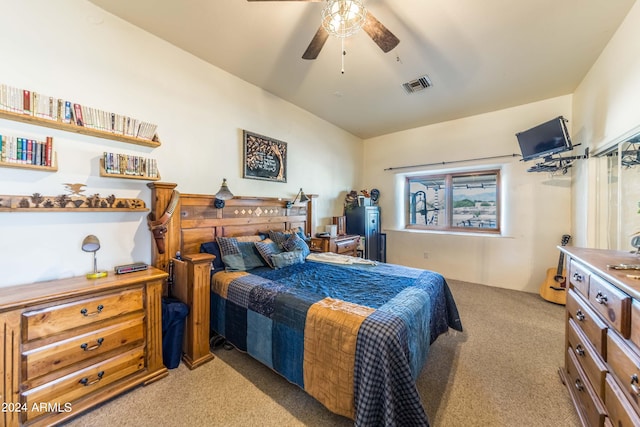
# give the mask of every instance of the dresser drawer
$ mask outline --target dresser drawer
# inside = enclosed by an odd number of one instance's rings
[[[634,299],[632,303],[631,310],[631,324],[630,339],[640,350],[640,302]]]
[[[569,263],[569,283],[584,296],[588,298],[589,292],[590,274],[588,270],[580,264],[575,261],[576,260],[571,259]]]
[[[353,239],[338,241],[336,241],[336,253],[341,254],[351,252],[355,252],[358,246],[359,240],[360,239],[355,238]]]
[[[73,406],[73,402],[110,384],[143,370],[145,366],[145,356],[143,347],[139,347],[130,351],[106,360],[100,363],[75,372],[60,379],[26,391],[21,394],[21,402],[30,410],[26,414],[26,420],[31,420],[41,415],[48,415],[46,407],[56,407],[65,408],[65,404]],[[32,408],[44,407],[43,412],[31,411]]]
[[[578,294],[573,289],[569,289],[567,293],[566,304],[566,309],[569,317],[572,318],[581,329],[595,348],[603,358],[606,358],[606,340],[607,326],[589,306],[587,302]]]
[[[589,342],[585,335],[579,329],[573,319],[569,319],[569,323],[567,331],[567,336],[570,347],[573,351],[579,364],[584,371],[588,379],[591,383],[594,389],[600,398],[604,398],[604,389],[605,377],[607,373],[607,368],[600,356]]]
[[[567,351],[567,381],[570,381],[567,385],[577,404],[580,411],[590,426],[603,426],[606,416],[606,410],[587,379],[584,374],[577,361],[573,351],[569,348]]]
[[[607,362],[612,372],[617,378],[623,390],[629,399],[638,407],[639,402],[640,384],[640,357],[616,334],[611,333],[607,335]]]
[[[629,338],[631,322],[631,299],[628,295],[614,287],[597,276],[592,275],[590,279],[589,292],[589,300],[593,306],[608,323],[626,338]]]
[[[130,348],[134,345],[142,343],[144,339],[144,329],[143,316],[128,321],[113,325],[61,341],[55,342],[26,351],[22,354],[26,375],[25,380],[31,380],[40,376],[91,358],[100,356],[117,349],[124,351]]]
[[[134,289],[76,301],[39,310],[23,312],[23,340],[28,341],[56,334],[67,330],[101,321],[124,314],[134,312],[143,309],[143,289]]]
[[[632,406],[628,401],[615,379],[611,375],[607,375],[606,377],[605,400],[608,411],[609,418],[614,426],[623,427],[635,427],[640,426],[640,418]]]

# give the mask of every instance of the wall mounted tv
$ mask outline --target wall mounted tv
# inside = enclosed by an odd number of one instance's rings
[[[553,119],[527,130],[515,134],[516,135],[520,148],[523,160],[526,161],[538,158],[549,158],[555,154],[573,150],[573,148],[566,126],[566,120],[561,116]]]

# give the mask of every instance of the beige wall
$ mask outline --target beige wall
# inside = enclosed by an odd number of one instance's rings
[[[387,261],[438,271],[445,277],[513,289],[536,292],[544,279],[547,269],[557,266],[559,253],[555,248],[560,242],[562,235],[570,231],[570,180],[568,176],[550,176],[544,173],[529,173],[525,171],[536,162],[522,162],[515,157],[386,171],[387,168],[499,156],[519,153],[516,133],[561,115],[568,119],[571,126],[571,96],[564,96],[535,103],[365,140],[365,168],[363,176],[363,188],[378,188],[381,192],[380,204],[383,230],[387,232]],[[403,174],[471,167],[500,167],[504,185],[502,189],[502,236],[451,234],[428,232],[404,231],[402,192]]]
[[[3,64],[2,83],[37,91],[47,95],[67,98],[75,102],[157,123],[162,146],[154,150],[132,145],[0,120],[0,132],[38,136],[53,135],[59,162],[59,172],[52,173],[0,168],[0,194],[28,195],[37,192],[47,195],[64,194],[64,183],[85,183],[87,194],[114,194],[119,197],[138,197],[150,203],[150,192],[143,181],[102,178],[98,177],[98,161],[104,150],[157,158],[162,181],[179,183],[179,191],[187,193],[215,193],[225,176],[233,193],[240,196],[266,195],[293,198],[301,186],[306,192],[319,195],[318,222],[324,224],[341,212],[341,194],[354,187],[362,173],[362,140],[302,110],[104,12],[90,3],[82,0],[55,2],[44,0],[11,1],[10,11],[0,14],[0,50]],[[139,261],[150,262],[151,240],[143,213],[0,213],[0,286],[78,275],[91,269],[91,255],[81,251],[80,245],[86,234],[96,234],[103,244],[98,256],[99,269],[111,269],[115,265]],[[287,184],[242,179],[242,129],[269,136],[287,142],[289,151]]]
[[[574,131],[579,141],[595,150],[612,144],[640,131],[640,5],[637,1],[599,58],[574,93],[573,101]],[[591,159],[574,170],[572,204],[576,245],[591,247],[600,245],[598,239],[601,219],[596,216],[598,168],[596,159]]]

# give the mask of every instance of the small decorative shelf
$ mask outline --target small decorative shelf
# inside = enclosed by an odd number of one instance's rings
[[[84,135],[114,140],[127,143],[157,148],[161,145],[160,141],[143,139],[106,131],[79,126],[75,124],[41,118],[25,114],[16,113],[10,111],[0,110],[0,118],[17,121],[30,124],[76,133]]]
[[[143,200],[135,198],[117,198],[113,195],[102,197],[98,194],[90,196],[74,195],[43,196],[38,193],[30,195],[0,195],[0,212],[23,212],[27,211],[42,212],[83,212],[148,211]]]
[[[57,172],[58,168],[57,164],[53,166],[46,166],[38,165],[24,164],[4,162],[0,162],[0,167],[17,168],[48,172]]]
[[[151,181],[159,181],[161,178],[159,173],[154,177],[144,176],[140,175],[120,174],[108,173],[105,169],[104,163],[104,159],[100,158],[100,176],[103,177],[117,178],[128,179],[133,179]]]

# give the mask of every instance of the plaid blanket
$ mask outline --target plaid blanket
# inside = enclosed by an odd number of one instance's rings
[[[238,349],[246,352],[302,388],[333,412],[352,418],[357,426],[429,425],[414,382],[427,358],[430,344],[450,327],[461,331],[462,327],[454,300],[443,276],[433,272],[390,264],[368,265],[339,265],[309,261],[277,270],[260,268],[245,272],[219,272],[212,277],[211,310],[211,328],[223,336]]]

